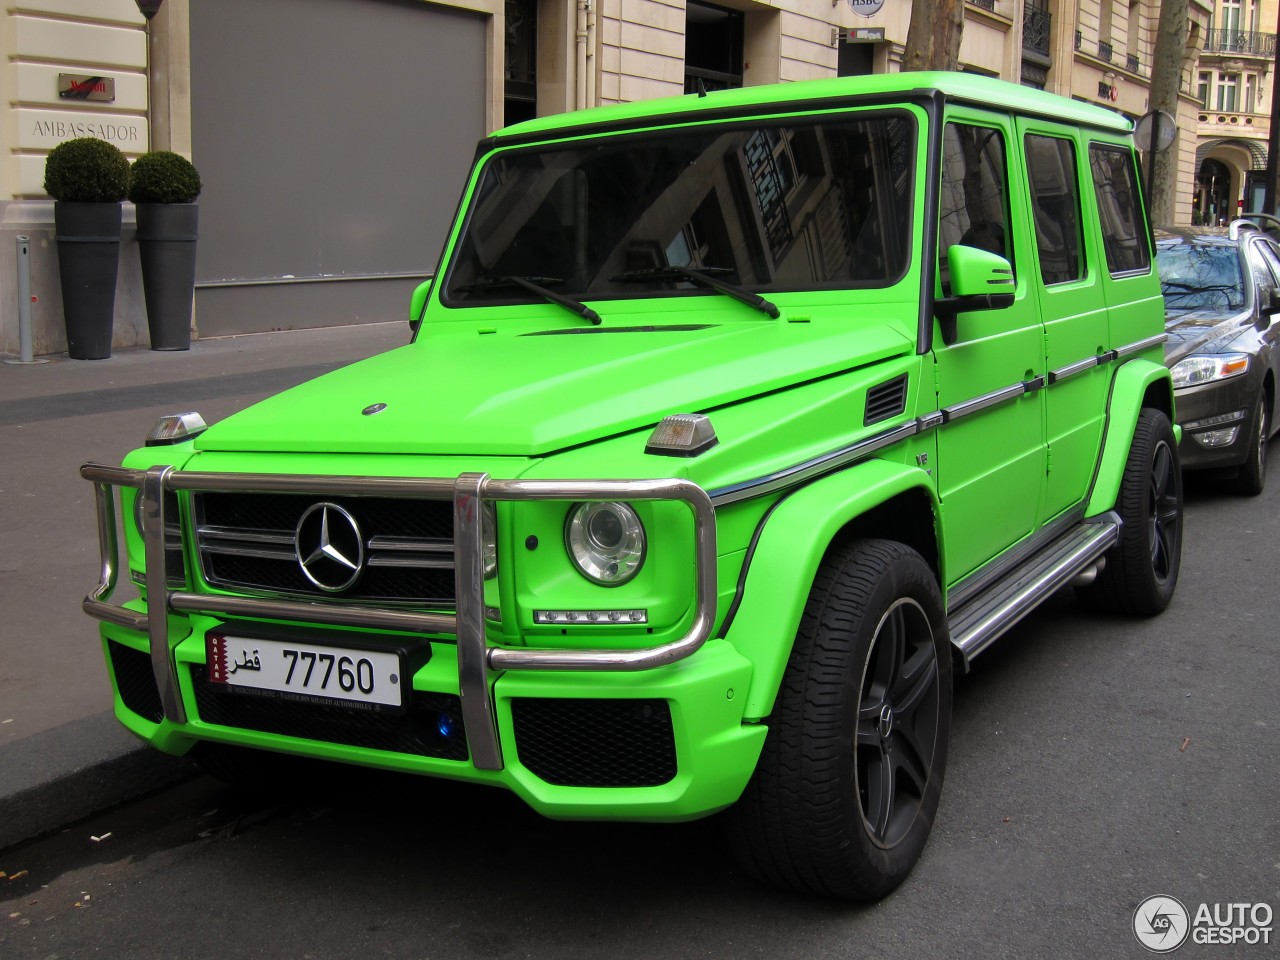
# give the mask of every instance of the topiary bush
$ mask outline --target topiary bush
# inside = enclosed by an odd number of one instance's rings
[[[191,162],[179,154],[168,151],[154,151],[142,155],[133,164],[129,171],[128,199],[135,203],[191,203],[198,197],[202,186],[198,172]]]
[[[103,140],[88,137],[74,139],[58,144],[49,153],[45,167],[44,190],[57,201],[104,203],[120,202],[126,197],[130,172],[128,161],[117,147]]]

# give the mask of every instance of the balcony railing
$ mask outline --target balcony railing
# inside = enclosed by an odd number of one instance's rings
[[[1128,54],[1126,57],[1126,69],[1131,73],[1138,73],[1140,69],[1140,62],[1138,56],[1134,54]]]
[[[1098,46],[1098,58],[1107,62],[1111,62],[1113,55],[1113,47],[1111,43],[1106,41],[1099,41]]]
[[[1050,41],[1051,15],[1048,10],[1036,7],[1029,6],[1024,10],[1023,31],[1023,48],[1040,54],[1046,57],[1050,55]]]
[[[996,0],[967,0],[967,2],[974,6],[981,8],[989,12],[994,12]]]
[[[1203,52],[1210,54],[1232,54],[1274,57],[1276,50],[1276,34],[1250,31],[1242,31],[1227,29],[1214,29],[1207,32]]]

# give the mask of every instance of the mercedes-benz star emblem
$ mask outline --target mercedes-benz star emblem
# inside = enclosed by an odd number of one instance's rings
[[[300,518],[295,531],[295,553],[303,573],[316,587],[327,592],[340,592],[352,586],[361,574],[364,562],[364,543],[357,522],[347,510],[335,503],[321,502],[310,506]]]

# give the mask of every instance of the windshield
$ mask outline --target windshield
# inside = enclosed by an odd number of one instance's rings
[[[1158,244],[1157,263],[1162,291],[1169,309],[1201,309],[1238,310],[1245,306],[1244,288],[1239,255],[1234,244],[1211,244],[1178,243],[1166,245]]]
[[[889,285],[905,274],[910,258],[915,122],[905,111],[794,122],[712,125],[653,133],[601,137],[498,154],[485,166],[443,293],[447,304],[470,305],[537,301],[530,284],[575,300],[625,298],[654,293],[708,295],[735,287],[760,291]]]

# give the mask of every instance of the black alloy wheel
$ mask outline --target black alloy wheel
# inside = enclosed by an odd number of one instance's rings
[[[925,796],[939,732],[938,717],[940,707],[939,668],[935,640],[929,620],[918,603],[905,597],[894,604],[878,624],[864,671],[854,751],[859,798],[864,823],[874,842],[887,848],[903,840],[919,813]]]
[[[1104,565],[1092,585],[1076,589],[1078,597],[1088,606],[1101,611],[1150,617],[1162,611],[1172,599],[1180,568],[1182,541],[1182,474],[1172,427],[1167,416],[1156,408],[1143,408],[1139,414],[1114,510],[1121,519],[1120,540],[1106,553]]]

